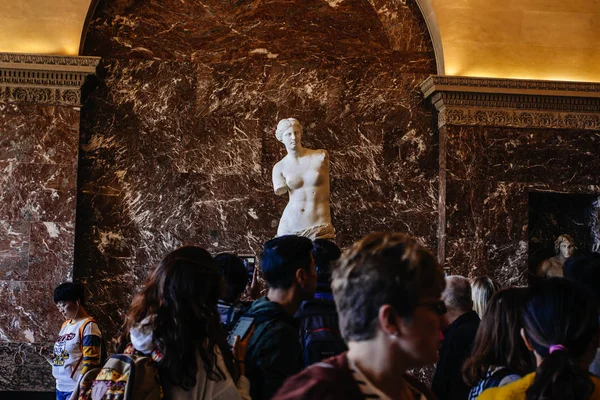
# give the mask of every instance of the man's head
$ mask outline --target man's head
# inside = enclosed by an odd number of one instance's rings
[[[454,275],[446,277],[446,287],[442,295],[442,298],[448,310],[448,315],[449,323],[452,323],[455,318],[461,315],[473,310],[473,306],[471,286],[469,280],[462,276]]]
[[[371,233],[355,243],[343,253],[333,272],[332,288],[339,315],[341,333],[350,344],[354,342],[374,341],[381,344],[383,348],[405,358],[414,367],[436,362],[442,316],[445,311],[440,295],[444,288],[444,276],[442,270],[429,250],[421,246],[410,236],[399,233]]]
[[[570,235],[566,234],[561,234],[555,241],[555,253],[567,259],[573,255],[575,248],[575,244],[573,239]]]
[[[57,286],[54,290],[53,295],[53,299],[57,307],[63,316],[67,319],[75,318],[80,308],[84,305],[85,299],[83,286],[81,284],[74,282],[66,282]]]
[[[312,254],[315,264],[319,284],[328,285],[330,284],[332,269],[332,264],[340,258],[341,254],[340,248],[333,242],[326,239],[315,239],[313,242]]]
[[[312,297],[316,289],[317,277],[312,256],[311,257],[312,244],[311,240],[307,238],[293,235],[286,235],[272,239],[265,243],[261,257],[261,266],[264,277],[271,289],[289,290],[293,289],[298,291],[299,295],[308,299]]]
[[[248,278],[247,272],[241,259],[235,255],[230,253],[221,253],[213,257],[224,278],[225,282],[225,290],[221,298],[225,301],[231,303],[235,303],[240,297],[246,287]]]

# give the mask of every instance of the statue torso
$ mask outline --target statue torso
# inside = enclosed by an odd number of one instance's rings
[[[286,185],[289,196],[289,202],[284,211],[279,224],[278,235],[292,233],[320,225],[331,224],[329,198],[330,193],[328,157],[326,150],[316,150],[306,149],[306,153],[302,157],[295,158],[288,155],[276,164],[274,168],[274,185],[276,192],[279,185]]]

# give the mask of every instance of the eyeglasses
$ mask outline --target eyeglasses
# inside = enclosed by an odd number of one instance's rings
[[[417,306],[422,306],[430,308],[430,309],[436,313],[441,316],[447,313],[447,308],[443,300],[439,300],[437,301],[425,302],[421,302],[417,303]]]

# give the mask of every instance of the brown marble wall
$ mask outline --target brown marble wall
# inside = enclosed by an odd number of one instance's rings
[[[36,352],[40,347],[54,340],[62,319],[52,300],[52,290],[57,284],[72,278],[74,250],[77,165],[79,126],[79,111],[72,107],[0,102],[0,168],[2,172],[0,179],[0,343],[0,390],[42,390],[52,388],[53,382],[49,366]]]
[[[529,193],[535,192],[576,193],[599,193],[600,171],[597,155],[599,149],[600,132],[553,129],[522,129],[454,126],[450,125],[441,129],[442,155],[445,160],[446,188],[446,240],[445,247],[446,259],[450,272],[473,276],[488,275],[495,277],[504,284],[526,284],[528,280],[528,229]]]
[[[84,280],[93,296],[92,312],[109,332],[115,332],[136,290],[162,255],[181,244],[196,243],[212,251],[258,252],[263,242],[273,236],[287,199],[275,197],[271,185],[271,168],[286,151],[273,135],[279,118],[295,116],[305,125],[304,144],[312,148],[324,148],[330,151],[333,222],[342,247],[369,231],[387,229],[410,232],[429,246],[436,247],[438,187],[438,142],[434,115],[420,93],[418,84],[435,71],[434,53],[424,22],[415,2],[349,0],[343,1],[306,0],[299,1],[259,0],[240,2],[206,1],[202,2],[158,1],[101,2],[86,41],[85,54],[103,57],[103,76],[82,110],[75,276]]]

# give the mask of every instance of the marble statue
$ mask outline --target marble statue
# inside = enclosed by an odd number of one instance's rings
[[[537,275],[543,277],[563,277],[563,266],[566,260],[573,255],[575,247],[573,238],[567,234],[562,234],[555,240],[555,251],[557,255],[541,262],[538,268]]]
[[[303,131],[299,121],[293,118],[289,118],[279,121],[276,131],[276,138],[286,146],[287,155],[274,166],[272,172],[273,185],[275,194],[280,196],[288,193],[289,201],[280,219],[276,236],[291,234],[308,237],[313,240],[317,238],[331,239],[335,237],[335,231],[331,223],[330,208],[330,202],[329,159],[327,151],[322,149],[316,150],[305,148],[300,144]]]

